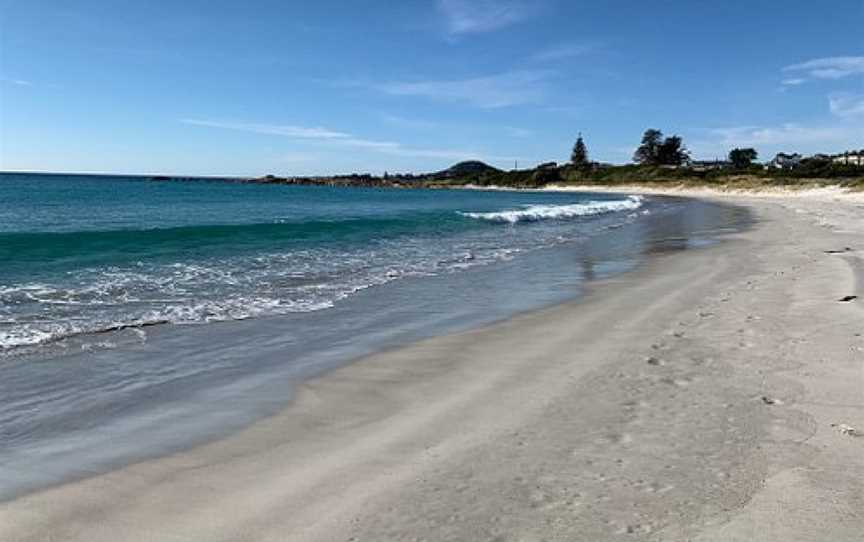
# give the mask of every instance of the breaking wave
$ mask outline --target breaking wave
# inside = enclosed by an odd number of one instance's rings
[[[520,209],[516,209],[493,212],[467,212],[459,213],[464,217],[502,223],[534,222],[544,220],[559,220],[610,213],[635,210],[643,205],[643,196],[632,195],[623,200],[601,201],[590,201],[583,203],[563,205],[527,205]]]

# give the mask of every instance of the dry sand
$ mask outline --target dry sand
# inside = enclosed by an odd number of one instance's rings
[[[149,461],[0,504],[0,540],[154,541],[159,540],[359,540],[524,540],[861,541],[864,536],[864,438],[843,432],[843,424],[864,431],[864,299],[839,302],[846,295],[864,295],[864,203],[836,193],[804,197],[730,198],[753,209],[761,222],[752,230],[716,247],[662,256],[639,271],[596,284],[586,298],[470,332],[436,338],[364,359],[303,386],[295,403],[284,412],[227,439],[166,458]]]

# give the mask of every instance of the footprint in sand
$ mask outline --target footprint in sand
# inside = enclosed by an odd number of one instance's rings
[[[605,436],[605,440],[613,444],[624,445],[629,444],[633,442],[633,436],[627,433],[612,433]]]
[[[838,424],[831,424],[831,426],[838,430],[841,434],[854,437],[862,436],[862,434],[854,427],[844,423]]]
[[[660,378],[656,378],[655,382],[678,388],[686,387],[693,383],[693,379],[689,377],[682,377],[678,378],[668,377],[662,377]]]

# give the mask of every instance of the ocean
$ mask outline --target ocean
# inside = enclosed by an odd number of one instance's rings
[[[740,209],[691,200],[630,195],[532,191],[373,189],[267,185],[205,180],[157,181],[142,177],[16,174],[0,173],[0,498],[175,450],[226,434],[283,407],[290,400],[292,385],[363,355],[425,337],[483,325],[522,312],[577,298],[590,282],[634,269],[658,253],[704,246],[746,226],[750,218]]]

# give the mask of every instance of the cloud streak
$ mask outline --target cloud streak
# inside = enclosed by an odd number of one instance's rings
[[[787,123],[771,126],[733,126],[708,130],[708,137],[701,140],[694,140],[688,146],[697,156],[710,157],[722,157],[733,147],[755,147],[763,158],[771,157],[771,153],[780,151],[808,153],[823,152],[836,152],[837,149],[857,147],[864,133],[855,123],[842,121],[817,125],[809,125],[794,123]]]
[[[786,66],[783,70],[784,72],[804,74],[801,76],[786,81],[801,81],[789,84],[800,84],[805,76],[810,79],[820,79],[835,80],[844,78],[855,75],[864,75],[864,56],[843,56],[839,57],[829,57],[813,59],[802,63]]]
[[[734,146],[785,145],[815,143],[828,143],[846,141],[854,135],[850,128],[843,126],[832,126],[810,127],[792,123],[788,123],[773,127],[763,127],[745,126],[724,128],[712,130],[712,134],[719,137],[719,144],[727,147]]]
[[[438,9],[444,15],[448,32],[452,35],[491,32],[523,21],[533,16],[536,12],[536,3],[520,0],[438,0]]]
[[[351,137],[350,134],[326,129],[319,127],[305,127],[289,125],[279,125],[225,122],[193,119],[181,119],[181,123],[189,125],[233,130],[272,135],[278,135],[300,139],[346,139]]]
[[[348,133],[319,127],[306,127],[291,125],[279,125],[256,123],[228,122],[194,119],[181,119],[180,122],[187,125],[285,137],[297,140],[303,140],[312,141],[333,146],[350,147],[397,156],[427,158],[436,158],[454,160],[464,160],[484,157],[479,153],[471,151],[453,149],[429,149],[408,147],[398,142],[373,140],[356,137]]]
[[[492,109],[525,104],[534,104],[542,102],[545,96],[544,82],[551,76],[552,72],[545,70],[526,70],[509,72],[492,76],[455,80],[422,81],[416,82],[394,82],[372,85],[373,88],[390,95],[423,97],[439,101],[464,103],[486,109]]]
[[[32,82],[27,80],[19,79],[2,78],[1,81],[17,86],[29,87],[34,86]]]
[[[829,109],[833,115],[843,118],[849,118],[853,117],[864,116],[864,95],[857,95],[845,94],[836,94],[829,97]]]
[[[785,79],[780,83],[783,85],[788,87],[789,86],[798,86],[806,82],[806,79],[802,78],[788,78],[790,79]]]

